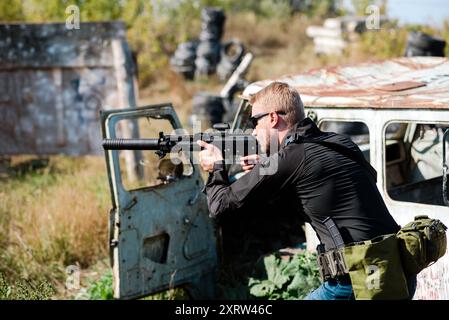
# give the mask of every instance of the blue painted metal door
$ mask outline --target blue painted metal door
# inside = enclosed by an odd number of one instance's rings
[[[215,291],[215,275],[217,263],[215,227],[208,215],[206,200],[202,192],[203,182],[198,166],[179,154],[178,161],[171,159],[158,159],[152,151],[140,151],[130,155],[130,151],[108,150],[106,156],[113,208],[110,214],[110,249],[113,272],[115,298],[125,299],[141,297],[156,292],[183,285],[193,297],[204,298],[214,297]],[[172,106],[168,104],[116,111],[101,112],[104,138],[157,138],[158,131],[180,130],[181,125]],[[136,160],[137,181],[129,181],[124,174],[123,159],[131,156]]]

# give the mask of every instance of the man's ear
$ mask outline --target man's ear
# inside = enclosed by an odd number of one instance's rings
[[[280,119],[279,118],[278,114],[274,112],[272,112],[272,114],[271,112],[269,116],[270,118],[270,124],[271,128],[277,127],[275,126],[278,125]]]

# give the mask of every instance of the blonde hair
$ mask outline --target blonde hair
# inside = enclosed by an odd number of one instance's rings
[[[286,122],[288,127],[291,127],[301,120],[305,118],[303,103],[297,90],[291,87],[287,83],[279,82],[273,82],[255,94],[251,96],[249,101],[252,106],[256,102],[263,107],[266,112],[275,111],[281,111],[285,112],[285,116],[283,116],[284,121]]]

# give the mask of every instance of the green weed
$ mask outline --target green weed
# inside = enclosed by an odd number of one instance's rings
[[[278,299],[288,300],[297,299],[303,299],[307,294],[320,285],[319,274],[316,259],[316,254],[305,251],[302,253],[297,253],[290,257],[282,257],[276,254],[272,254],[264,258],[262,264],[259,268],[265,271],[263,275],[254,278],[250,278],[249,285],[251,295],[260,298],[273,300]]]
[[[109,300],[114,299],[113,294],[113,286],[112,271],[108,270],[99,280],[91,282],[90,285],[86,291],[86,294],[80,297],[91,300]],[[144,297],[142,300],[184,300],[189,299],[187,292],[182,288],[170,288],[170,289]]]
[[[87,289],[88,299],[93,300],[109,300],[113,299],[112,271],[110,269],[106,274],[101,277],[98,281],[92,283],[90,287]]]
[[[0,272],[0,300],[47,300],[51,299],[55,292],[53,288],[50,283],[46,281],[42,281],[38,283],[34,282],[30,282],[22,279],[15,281],[13,285],[7,283],[7,282]]]

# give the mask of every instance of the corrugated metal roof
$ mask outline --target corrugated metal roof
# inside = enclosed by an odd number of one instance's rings
[[[274,81],[284,81],[298,90],[305,106],[336,107],[398,108],[449,108],[449,59],[438,57],[404,57],[378,62],[369,62],[346,66],[333,67],[321,69],[314,69],[301,74],[282,77],[278,79],[260,81],[250,84],[243,93],[243,97],[248,97]]]

